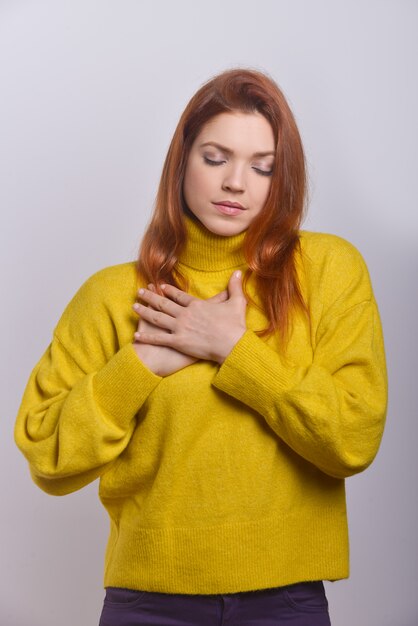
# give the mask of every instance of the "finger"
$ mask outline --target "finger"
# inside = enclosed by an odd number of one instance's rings
[[[138,331],[134,333],[134,341],[154,345],[158,345],[168,347],[173,347],[174,336],[169,333],[158,333],[138,332]]]
[[[181,310],[178,304],[177,304],[170,299],[160,295],[148,289],[142,288],[138,290],[138,294],[139,298],[151,306],[154,310],[162,312],[173,317],[175,317]]]
[[[135,303],[133,306],[134,310],[141,316],[141,318],[160,328],[165,329],[172,331],[174,330],[176,323],[176,319],[173,317],[159,311],[154,310],[152,307],[143,305],[140,303]]]
[[[228,298],[228,292],[227,290],[223,290],[223,291],[207,299],[207,301],[218,303],[224,302],[229,299]]]
[[[138,332],[161,332],[162,329],[141,317],[140,317],[138,326],[137,328]],[[167,328],[164,332],[170,332]]]
[[[185,307],[189,305],[195,298],[183,291],[171,285],[165,284],[161,284],[160,287],[163,291],[166,296],[179,305]]]

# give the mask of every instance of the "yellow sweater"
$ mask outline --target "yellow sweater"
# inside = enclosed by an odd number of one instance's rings
[[[286,358],[280,355],[276,336],[264,340],[253,333],[267,324],[264,316],[255,306],[247,306],[247,330],[222,365],[203,360],[162,379],[141,363],[131,343],[138,319],[132,308],[139,287],[133,262],[108,267],[92,275],[79,289],[58,321],[52,341],[29,378],[15,426],[15,441],[27,459],[34,482],[47,493],[58,495],[69,493],[100,477],[99,495],[110,516],[110,532],[105,561],[104,585],[170,593],[217,594],[262,589],[307,580],[347,578],[349,570],[344,478],[366,469],[376,455],[381,439],[386,413],[387,389],[384,349],[379,316],[365,263],[356,248],[338,236],[300,231],[302,254],[297,257],[302,290],[310,311],[310,323],[300,314],[295,315]],[[224,289],[233,270],[247,267],[241,251],[245,233],[227,238],[214,235],[186,217],[188,240],[179,265],[190,280],[190,293],[205,299]]]

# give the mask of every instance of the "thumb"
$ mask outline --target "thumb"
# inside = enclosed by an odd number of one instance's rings
[[[238,296],[245,297],[242,287],[242,272],[239,270],[232,273],[228,283],[228,292],[230,297]]]

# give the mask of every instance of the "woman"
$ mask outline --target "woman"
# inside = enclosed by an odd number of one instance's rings
[[[182,114],[166,157],[152,219],[143,239],[138,261],[105,268],[89,278],[72,299],[55,328],[53,340],[31,374],[17,419],[15,440],[29,462],[34,482],[54,496],[69,493],[100,477],[100,496],[111,522],[104,577],[106,593],[100,626],[195,624],[201,626],[226,624],[316,626],[330,625],[323,581],[348,577],[348,542],[344,479],[367,468],[377,453],[385,421],[387,387],[384,349],[379,315],[365,263],[356,248],[338,236],[300,231],[306,195],[305,159],[298,130],[285,98],[273,80],[259,71],[236,69],[221,73],[200,88]]]

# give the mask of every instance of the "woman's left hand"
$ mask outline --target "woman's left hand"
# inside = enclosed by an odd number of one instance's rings
[[[216,297],[205,300],[198,299],[171,285],[160,285],[163,297],[148,289],[140,289],[137,296],[150,306],[139,304],[136,308],[141,317],[156,326],[171,332],[152,333],[146,332],[135,333],[136,341],[150,344],[167,346],[199,359],[212,360],[221,364],[247,329],[245,316],[247,303],[242,289],[241,272],[233,272],[228,283],[227,298],[220,301]]]

